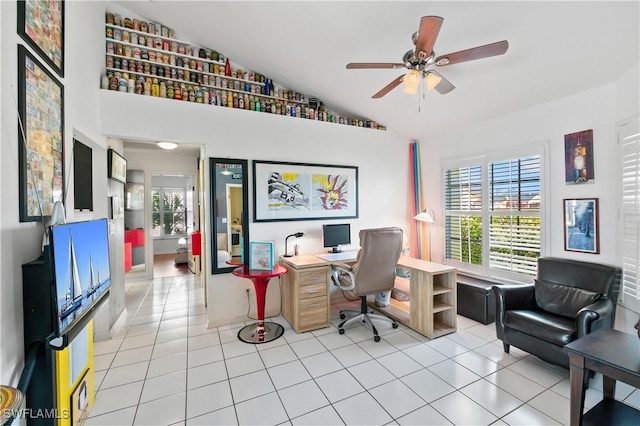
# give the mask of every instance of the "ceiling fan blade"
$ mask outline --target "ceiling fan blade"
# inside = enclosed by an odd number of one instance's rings
[[[504,54],[508,48],[508,42],[505,40],[502,41],[476,47],[469,49],[452,53],[439,56],[435,60],[435,64],[439,66],[451,65],[452,64],[495,56]]]
[[[399,85],[402,81],[404,77],[404,74],[398,77],[378,92],[372,96],[373,99],[377,99],[382,97],[384,96]]]
[[[444,94],[448,93],[454,89],[455,89],[455,86],[449,81],[441,75],[441,74],[434,70],[430,70],[429,72],[441,78],[440,82],[435,86],[435,88],[440,94]]]
[[[420,59],[426,59],[431,55],[437,37],[443,22],[443,18],[436,16],[425,16],[421,18],[420,29],[419,27],[418,36],[416,43],[415,56]]]
[[[406,66],[401,63],[350,63],[346,65],[346,69],[392,69],[403,68]]]

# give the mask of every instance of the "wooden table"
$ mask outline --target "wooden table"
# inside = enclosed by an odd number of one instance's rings
[[[232,271],[233,275],[249,279],[253,282],[256,295],[256,309],[258,322],[244,327],[238,333],[238,338],[243,342],[257,344],[272,341],[282,336],[284,329],[281,325],[271,322],[265,322],[264,317],[265,299],[267,286],[271,278],[280,276],[288,272],[288,268],[277,264],[272,270],[258,270],[252,269],[247,266],[242,266],[237,268]]]
[[[640,412],[632,407],[614,400],[616,380],[620,380],[640,389],[640,340],[638,336],[610,329],[600,329],[564,346],[569,353],[570,365],[571,395],[570,400],[570,426],[589,425],[632,425],[636,426],[640,424]],[[583,416],[585,391],[584,378],[589,370],[603,374],[603,391],[604,399]]]

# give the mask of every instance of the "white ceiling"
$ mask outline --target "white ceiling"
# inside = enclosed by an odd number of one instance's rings
[[[233,63],[266,75],[282,86],[321,99],[329,109],[348,115],[374,120],[411,139],[428,140],[453,128],[566,96],[615,81],[640,59],[640,2],[636,1],[499,2],[479,1],[306,1],[286,2],[264,1],[152,1],[114,2],[140,16],[173,28],[177,37],[218,51],[230,58]],[[431,90],[423,100],[417,95],[407,95],[400,86],[381,99],[371,99],[372,95],[401,74],[403,70],[345,70],[348,62],[402,62],[402,54],[414,47],[410,36],[417,31],[421,16],[440,15],[444,21],[434,47],[436,56],[502,40],[509,41],[509,49],[505,55],[437,68],[457,88],[445,96]]]

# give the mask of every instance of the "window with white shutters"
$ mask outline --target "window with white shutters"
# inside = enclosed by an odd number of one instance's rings
[[[621,294],[621,303],[635,311],[640,313],[640,293],[639,289],[640,283],[639,279],[640,275],[640,131],[639,119],[620,127],[619,138],[622,164],[621,171],[622,183],[621,202],[622,244],[622,262],[623,274]]]
[[[446,254],[446,258],[474,265],[482,265],[482,221],[481,217],[482,203],[482,169],[480,165],[472,165],[474,166],[449,169],[445,171],[445,204]]]
[[[493,269],[531,275],[535,275],[537,266],[537,259],[540,255],[541,234],[540,201],[540,156],[533,156],[489,163],[488,173],[489,189],[489,209],[490,213],[489,230],[490,235],[489,248],[490,253],[489,262],[489,267]]]
[[[473,165],[455,161],[444,163],[445,262],[454,265],[463,271],[490,276],[521,280],[536,273],[537,259],[541,255],[542,215],[542,148],[529,149],[529,155],[496,154],[472,160]]]

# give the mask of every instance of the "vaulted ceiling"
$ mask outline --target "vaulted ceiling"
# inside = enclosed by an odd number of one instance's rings
[[[614,82],[640,59],[640,10],[638,1],[538,1],[534,2],[512,1],[493,2],[487,1],[259,1],[116,1],[117,7],[123,7],[149,20],[161,23],[174,29],[177,37],[219,51],[241,66],[264,74],[285,87],[320,99],[329,108],[339,113],[374,120],[411,139],[426,140],[475,121],[490,118]],[[457,88],[444,96],[435,91],[428,91],[425,97],[403,93],[402,85],[381,99],[371,99],[373,95],[407,69],[348,70],[344,67],[350,62],[401,62],[405,52],[414,48],[411,37],[418,28],[421,16],[440,15],[444,21],[434,46],[435,55],[440,55],[502,40],[509,41],[509,49],[504,55],[440,67],[436,69]]]

